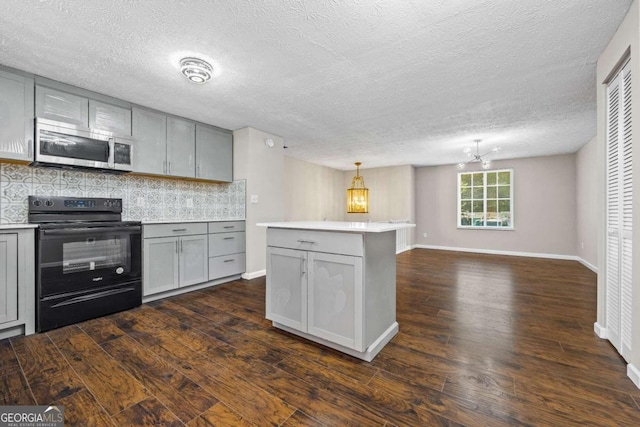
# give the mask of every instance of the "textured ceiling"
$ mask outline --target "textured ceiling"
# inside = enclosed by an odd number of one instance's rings
[[[462,149],[478,137],[487,149],[497,144],[503,149],[493,158],[513,158],[575,152],[596,134],[595,62],[630,6],[632,0],[353,0],[349,1],[241,0],[198,1],[142,0],[2,0],[0,19],[0,64],[5,65],[172,113],[233,130],[249,126],[285,137],[287,155],[339,169],[353,169],[352,162],[362,160],[364,168],[404,164],[425,165],[456,163],[464,159]],[[191,84],[178,72],[177,59],[191,54],[209,57],[220,71],[205,87]]]

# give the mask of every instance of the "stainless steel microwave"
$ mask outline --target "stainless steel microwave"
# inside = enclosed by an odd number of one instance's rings
[[[36,117],[35,136],[35,153],[34,164],[39,165],[66,166],[84,168],[92,168],[115,172],[127,172],[132,171],[133,151],[133,138],[125,136],[119,136],[109,131],[83,127],[71,124]]]

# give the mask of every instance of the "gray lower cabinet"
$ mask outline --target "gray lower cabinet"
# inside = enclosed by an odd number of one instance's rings
[[[195,158],[196,154],[195,145],[195,123],[183,119],[172,117],[167,117],[167,174],[172,176],[185,177],[195,177]]]
[[[196,127],[196,178],[227,182],[231,182],[233,178],[232,168],[233,164],[233,137],[232,133],[197,124]]]
[[[316,230],[269,228],[267,234],[266,318],[273,321],[274,326],[334,348],[369,362],[397,332],[397,324],[395,318],[395,231],[376,233],[352,233]]]
[[[269,246],[267,250],[268,278],[266,305],[266,318],[276,322],[326,340],[361,352],[365,350],[362,318],[363,290],[362,258],[358,257],[274,247]]]
[[[245,272],[245,254],[246,248],[245,225],[244,221],[226,221],[224,222],[212,222],[208,224],[209,276],[209,280],[216,280],[226,277],[239,275]]]
[[[0,327],[1,324],[17,320],[18,314],[18,259],[17,234],[0,234]]]
[[[23,334],[29,335],[35,333],[35,253],[34,249],[35,243],[34,229],[21,227],[14,229],[0,229],[0,340],[6,338]]]
[[[208,281],[208,240],[206,223],[143,225],[143,296],[164,292]]]
[[[0,70],[0,158],[18,160],[33,160],[33,151],[34,83],[33,79],[20,75]]]

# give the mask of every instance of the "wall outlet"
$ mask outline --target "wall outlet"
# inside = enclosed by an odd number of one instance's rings
[[[186,200],[186,207],[188,208],[192,208],[194,207],[193,203],[193,199],[189,198],[187,199]]]
[[[425,231],[423,234],[424,239],[425,238],[427,238],[427,234]]]
[[[136,202],[137,206],[140,207],[144,207],[145,205],[145,201],[144,197],[137,197]]]
[[[250,203],[253,204],[257,204],[259,201],[258,195],[251,195],[250,198]]]
[[[581,248],[584,249],[584,242],[581,242]]]

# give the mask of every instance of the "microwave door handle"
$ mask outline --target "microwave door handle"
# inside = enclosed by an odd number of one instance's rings
[[[115,167],[115,142],[114,138],[109,138],[108,143],[108,167],[112,169],[116,168]]]

